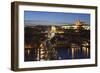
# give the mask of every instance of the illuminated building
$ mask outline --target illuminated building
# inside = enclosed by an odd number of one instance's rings
[[[89,25],[84,23],[84,22],[79,21],[81,20],[77,20],[74,25],[69,25],[67,24],[62,26],[63,29],[74,29],[79,30],[81,26],[84,30],[90,30],[90,26]]]

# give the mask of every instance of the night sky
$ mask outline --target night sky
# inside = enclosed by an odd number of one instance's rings
[[[85,24],[90,24],[90,14],[76,13],[70,13],[56,12],[48,12],[34,11],[24,11],[24,21],[44,21],[49,22],[53,22],[57,23],[55,22],[60,23],[67,23],[71,24],[75,23],[76,20],[82,20],[80,21],[87,23]]]

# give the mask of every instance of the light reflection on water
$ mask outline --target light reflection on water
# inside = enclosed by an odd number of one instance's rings
[[[60,48],[55,51],[57,51],[57,55],[58,55],[60,60],[67,59],[81,59],[90,58],[90,49],[86,47],[81,47],[83,48],[66,48],[68,49],[64,48]],[[26,61],[27,60],[31,60],[34,61],[36,57],[34,51],[36,50],[32,49],[28,48],[30,49],[25,50],[25,54],[29,56],[25,56]],[[38,53],[38,55],[39,55],[39,54]]]
[[[60,59],[81,59],[90,58],[90,50],[89,45],[81,46],[81,47],[74,45],[72,46],[70,47],[72,48],[63,48],[56,50],[58,51],[58,55],[62,58]]]

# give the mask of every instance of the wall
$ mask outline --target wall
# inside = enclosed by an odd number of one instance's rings
[[[11,10],[11,5],[10,5],[12,1],[15,1],[13,0],[0,0],[0,73],[14,73],[14,72],[10,70],[10,66],[11,56],[10,58],[11,50],[11,13],[10,8]],[[34,73],[32,72],[38,73],[42,73],[40,72],[46,73],[50,73],[54,72],[52,73],[56,72],[57,73],[57,72],[62,73],[60,72],[64,73],[68,72],[66,73],[76,73],[74,72],[78,73],[82,72],[80,73],[86,73],[84,72],[89,73],[99,73],[100,71],[100,62],[98,63],[98,64],[98,67],[94,67],[78,68],[63,69],[47,70],[31,71],[26,71],[25,73]],[[89,5],[98,6],[99,11],[98,13],[100,12],[100,0],[20,0],[23,1],[28,1],[39,2],[52,3],[56,3],[69,4],[84,5]],[[99,30],[100,24],[99,26],[100,21],[98,21],[98,36],[99,38],[100,37],[100,32],[99,34],[100,28]],[[99,47],[100,48],[99,44],[98,47],[98,56],[99,56],[100,55],[99,51],[100,51]],[[98,20],[100,18],[100,14],[98,14]],[[98,60],[99,61],[100,61],[100,58],[100,57],[98,57]],[[98,38],[98,39],[99,41],[100,39]],[[97,42],[100,43],[100,41]],[[25,72],[21,72],[23,73]]]

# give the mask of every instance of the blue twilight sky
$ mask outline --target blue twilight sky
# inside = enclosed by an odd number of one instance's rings
[[[75,23],[76,20],[79,20],[88,24],[90,24],[90,14],[76,13],[70,13],[56,12],[48,12],[34,11],[24,11],[24,21],[42,21],[46,22],[44,21],[49,22],[62,23],[68,23],[72,24]]]

